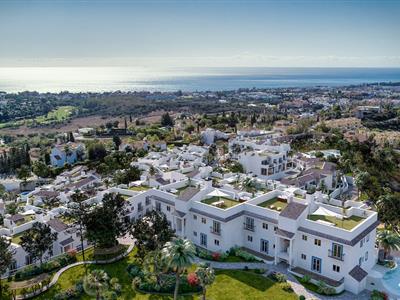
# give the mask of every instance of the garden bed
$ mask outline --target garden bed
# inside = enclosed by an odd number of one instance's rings
[[[206,249],[201,248],[197,247],[197,256],[205,260],[223,262],[229,262],[233,263],[238,262],[263,262],[257,258],[257,257],[245,250],[239,247],[232,247],[229,251],[223,252],[213,252]]]

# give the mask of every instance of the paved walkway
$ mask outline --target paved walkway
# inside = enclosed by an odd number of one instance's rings
[[[17,300],[28,299],[38,295],[41,294],[49,289],[56,284],[60,276],[66,271],[72,268],[80,265],[89,264],[109,264],[120,260],[128,255],[133,249],[135,244],[131,244],[125,253],[122,254],[114,258],[107,260],[100,260],[82,261],[71,264],[61,269],[55,273],[51,281],[48,285],[37,291],[33,293],[22,295],[18,295],[16,298]]]

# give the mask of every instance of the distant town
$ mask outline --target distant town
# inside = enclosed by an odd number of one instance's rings
[[[99,299],[146,299],[150,295],[166,295],[174,298],[201,295],[210,299],[231,299],[218,296],[222,292],[229,295],[238,283],[248,299],[313,299],[342,294],[345,299],[367,298],[375,299],[400,298],[400,290],[394,287],[387,274],[394,272],[400,252],[400,130],[400,85],[391,82],[339,87],[243,89],[233,91],[173,92],[48,93],[24,92],[13,94],[0,92],[0,215],[1,299],[81,299],[85,295]]]

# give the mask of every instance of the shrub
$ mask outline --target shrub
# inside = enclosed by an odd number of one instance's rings
[[[386,294],[382,292],[377,290],[373,290],[371,294],[371,298],[369,299],[374,300],[384,300],[388,299],[388,298]]]
[[[282,282],[279,284],[282,289],[283,290],[287,292],[291,292],[289,293],[293,292],[293,290],[291,286],[288,282]]]
[[[272,272],[269,276],[269,278],[277,282],[281,283],[285,283],[287,280],[287,279],[286,275],[278,272]]]
[[[328,295],[332,295],[336,294],[336,290],[333,288],[326,285],[327,284],[322,281],[319,281],[317,285],[318,289],[317,292],[321,294]]]
[[[312,278],[308,275],[304,275],[303,277],[298,280],[302,283],[309,283],[311,279]]]
[[[40,274],[43,273],[43,269],[41,267],[34,265],[30,265],[32,266],[28,266],[23,269],[16,272],[15,276],[15,280],[18,281],[22,281],[32,277]]]
[[[266,270],[264,269],[256,269],[253,271],[257,274],[265,274]]]
[[[201,248],[198,252],[198,256],[201,258],[208,260],[212,260],[212,256],[210,252],[206,250],[202,249]]]
[[[196,274],[194,273],[189,273],[187,276],[187,280],[189,284],[189,285],[194,286],[195,286],[199,284],[199,280]]]
[[[220,256],[221,256],[219,252],[213,252],[212,255],[212,259],[215,261],[219,261],[220,260]]]
[[[257,261],[256,257],[255,256],[251,254],[246,251],[239,248],[239,249],[236,250],[235,255],[242,258],[246,261],[250,262],[253,261]]]
[[[241,247],[235,246],[233,247],[231,247],[229,251],[229,255],[235,256],[236,255],[236,251],[241,249],[239,248]]]
[[[136,264],[130,264],[129,266],[128,264],[127,271],[128,273],[132,278],[141,277],[143,276],[143,273],[140,267]]]
[[[306,300],[306,297],[304,295],[300,295],[299,298],[299,300]]]
[[[53,299],[56,300],[64,300],[75,299],[80,298],[80,297],[83,293],[83,291],[82,282],[79,282],[72,287],[62,292],[60,292],[54,295]]]

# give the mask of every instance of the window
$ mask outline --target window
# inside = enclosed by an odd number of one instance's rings
[[[368,252],[369,251],[365,252],[364,260],[367,261],[368,261]]]
[[[255,226],[254,225],[254,219],[249,217],[246,217],[244,227],[247,230],[254,231]]]
[[[261,175],[267,175],[267,169],[265,168],[261,168]]]
[[[221,232],[221,223],[217,221],[213,220],[213,225],[211,229],[213,233],[218,234],[222,233]]]
[[[261,239],[260,242],[260,251],[264,253],[268,254],[268,248],[269,242],[267,240]]]
[[[302,235],[302,240],[307,241],[307,235]]]
[[[25,259],[25,265],[29,265],[33,263],[33,260],[31,256],[26,256]]]
[[[156,202],[156,210],[157,212],[161,212],[161,203],[160,202]]]
[[[343,255],[343,246],[339,244],[333,243],[332,244],[332,248],[330,254],[331,257],[342,259]]]
[[[193,215],[193,219],[196,220],[197,220],[197,215]]]
[[[304,254],[301,254],[301,259],[306,260],[307,258],[308,257]]]
[[[215,239],[214,242],[215,245],[218,246],[219,246],[219,240]]]
[[[278,227],[276,226],[274,226],[274,231],[277,231]]]
[[[248,242],[252,242],[253,241],[253,237],[249,235],[247,237]]]
[[[195,231],[194,230],[193,234],[196,238],[197,236],[197,232]]]
[[[360,244],[360,248],[363,247],[364,239],[361,239]]]
[[[320,246],[321,246],[321,240],[317,239],[315,239],[314,242],[315,245]]]
[[[336,272],[340,272],[340,266],[334,265],[333,266],[333,271]]]
[[[370,235],[368,234],[366,237],[366,242],[369,242]]]
[[[268,229],[268,224],[267,223],[263,223],[262,227],[263,225],[263,229],[269,230]]]
[[[312,257],[312,262],[311,267],[312,271],[320,273],[321,271],[321,259],[316,257]]]
[[[139,212],[143,210],[143,207],[141,202],[139,203],[138,204],[138,210]]]
[[[151,201],[147,196],[145,202],[146,206],[147,206],[151,204]]]
[[[200,242],[201,246],[207,247],[207,235],[203,233],[200,233]]]
[[[17,269],[17,264],[15,260],[13,261],[12,262],[9,268],[11,272],[12,271],[14,270]]]
[[[203,224],[206,224],[206,218],[202,218],[201,221]]]
[[[359,266],[361,266],[363,261],[363,257],[360,257],[359,260]]]
[[[166,207],[168,212],[170,212],[171,209],[170,206],[168,206]]]

